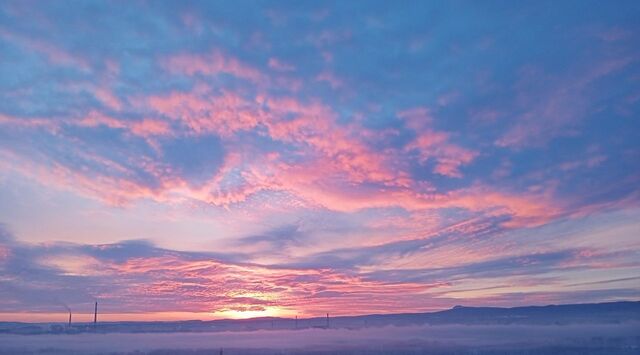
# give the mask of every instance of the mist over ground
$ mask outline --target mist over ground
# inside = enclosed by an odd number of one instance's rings
[[[345,317],[296,319],[276,318],[263,318],[232,320],[170,322],[125,322],[79,323],[69,326],[58,323],[0,323],[0,354],[156,354],[345,354],[640,354],[640,302],[610,302],[612,303],[536,306],[505,308],[483,307],[455,307],[449,310],[427,313],[371,315]]]
[[[286,354],[488,354],[637,354],[640,350],[640,322],[626,322],[617,324],[522,325],[453,325],[391,326],[355,329],[319,329],[242,331],[207,333],[153,333],[131,334],[120,333],[98,334],[86,334],[0,335],[0,354],[220,354]]]

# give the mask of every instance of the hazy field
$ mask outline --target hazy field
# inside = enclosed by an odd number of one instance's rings
[[[640,322],[627,322],[619,324],[528,325],[430,325],[397,327],[393,326],[365,328],[356,330],[342,329],[266,330],[205,333],[155,333],[127,334],[123,333],[87,334],[0,335],[0,354],[219,354],[221,350],[225,354],[381,354],[385,353],[396,354],[554,354],[638,354],[640,350]]]

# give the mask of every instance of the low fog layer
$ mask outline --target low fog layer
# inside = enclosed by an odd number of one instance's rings
[[[619,324],[530,325],[451,325],[366,328],[354,330],[340,329],[266,330],[244,332],[137,334],[112,333],[108,334],[35,335],[25,336],[0,334],[0,354],[24,354],[45,352],[49,354],[70,353],[95,354],[106,353],[149,353],[153,354],[178,353],[191,354],[219,352],[223,350],[224,354],[261,353],[341,353],[345,354],[366,353],[422,353],[426,351],[441,353],[479,351],[487,353],[512,353],[514,349],[539,353],[578,353],[589,348],[589,353],[609,353],[630,354],[640,352],[640,322],[627,322]]]

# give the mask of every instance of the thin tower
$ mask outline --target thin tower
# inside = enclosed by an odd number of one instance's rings
[[[94,328],[96,328],[97,324],[97,315],[98,303],[96,300],[94,310]]]
[[[68,325],[69,329],[71,326],[72,318],[72,314],[70,308],[69,310],[69,314]]]

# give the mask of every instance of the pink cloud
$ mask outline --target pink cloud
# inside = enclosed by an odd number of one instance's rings
[[[58,129],[58,125],[56,121],[51,119],[38,117],[17,117],[1,114],[0,115],[0,125],[4,125],[10,127],[16,128],[29,129],[44,128],[52,132],[54,132]]]
[[[9,248],[2,245],[0,245],[0,263],[4,262],[4,261],[10,257],[11,253],[11,252]]]
[[[31,129],[44,128],[54,134],[59,131],[62,125],[69,125],[85,127],[92,127],[103,126],[115,129],[121,129],[131,134],[146,138],[171,134],[171,129],[168,123],[164,121],[156,119],[130,120],[124,120],[111,116],[105,114],[96,110],[89,112],[81,118],[68,118],[64,119],[50,118],[36,118],[14,117],[0,114],[0,125],[4,125],[15,128]]]
[[[163,63],[167,69],[174,73],[179,73],[192,76],[198,74],[210,76],[214,76],[223,73],[228,74],[257,83],[263,82],[266,78],[261,72],[245,64],[234,58],[226,56],[219,51],[213,51],[212,53],[202,56],[198,55],[184,54],[170,57],[164,60]]]
[[[441,95],[437,98],[437,102],[439,106],[448,106],[454,102],[460,97],[460,93],[455,91],[450,91],[452,92],[448,92]]]
[[[292,98],[277,98],[261,97],[251,100],[227,93],[212,97],[205,87],[187,93],[176,93],[148,98],[142,101],[157,113],[183,124],[196,134],[213,132],[228,140],[235,132],[254,129],[272,139],[286,143],[304,153],[305,160],[293,164],[284,162],[279,154],[272,154],[248,161],[240,151],[225,163],[216,176],[198,188],[189,186],[181,177],[167,174],[161,163],[144,159],[138,164],[159,181],[153,188],[130,179],[128,169],[114,161],[98,156],[84,155],[85,159],[119,172],[120,177],[105,175],[94,175],[62,166],[56,166],[48,171],[46,181],[76,188],[99,197],[109,203],[118,205],[141,198],[149,198],[159,201],[178,201],[185,198],[223,206],[243,202],[260,191],[286,191],[314,206],[340,211],[350,212],[370,208],[400,207],[410,211],[454,207],[512,215],[512,224],[533,225],[549,220],[557,210],[546,202],[526,196],[517,197],[489,190],[460,190],[445,194],[437,193],[427,184],[416,182],[392,158],[400,152],[376,152],[350,133],[360,128],[337,125],[336,116],[331,109],[317,102],[303,103]],[[420,135],[404,149],[416,150],[422,159],[434,159],[436,163],[435,173],[460,177],[459,167],[473,161],[477,153],[451,144],[447,133],[430,130]],[[124,130],[143,137],[176,134],[168,123],[157,119],[127,122],[93,111],[76,123],[88,126],[102,125]],[[241,179],[235,184],[222,187],[221,182],[238,171]],[[426,110],[417,110],[410,113],[403,113],[404,117],[424,116]]]
[[[265,128],[268,135],[273,139],[304,147],[311,147],[317,156],[316,164],[320,160],[325,168],[325,173],[345,174],[353,182],[376,181],[396,181],[398,174],[385,167],[379,153],[372,151],[335,123],[335,115],[329,108],[317,103],[303,103],[291,98],[270,98],[258,97],[253,101],[228,93],[218,96],[194,92],[192,93],[175,93],[163,96],[151,97],[147,99],[148,105],[156,112],[183,123],[196,133],[214,132],[224,137],[228,137],[238,131]]]
[[[258,265],[224,263],[214,260],[202,260],[190,261],[175,257],[167,256],[163,257],[129,259],[125,263],[109,265],[122,280],[137,275],[146,276],[147,279],[130,286],[125,295],[111,294],[100,298],[121,297],[130,302],[138,296],[153,297],[160,303],[143,305],[146,311],[160,311],[167,308],[168,304],[180,298],[180,304],[173,303],[171,308],[180,311],[205,312],[220,312],[228,310],[263,309],[267,307],[274,307],[282,309],[295,309],[298,314],[310,314],[327,311],[330,306],[332,314],[348,314],[354,311],[348,305],[357,300],[369,300],[360,312],[366,312],[384,305],[392,299],[398,297],[398,292],[416,294],[432,288],[446,286],[446,283],[421,284],[413,283],[393,283],[365,280],[358,276],[345,275],[335,271],[323,269],[272,268]],[[190,279],[199,280],[197,284],[193,284]],[[404,307],[415,307],[410,303]]]
[[[446,195],[450,200],[445,205],[465,208],[474,211],[484,211],[489,214],[500,215],[506,214],[511,216],[511,219],[503,224],[506,227],[516,228],[517,227],[532,227],[542,225],[560,216],[563,212],[562,208],[552,199],[547,196],[538,194],[510,194],[494,191],[488,188],[479,186],[468,189],[455,191]]]
[[[168,123],[164,121],[151,119],[143,119],[145,120],[134,122],[131,126],[131,132],[136,135],[144,137],[157,136],[167,135],[171,133],[171,129]]]
[[[290,64],[286,63],[285,63],[276,58],[270,58],[268,62],[268,66],[272,69],[277,70],[275,71],[286,72],[295,71],[296,67]]]
[[[335,113],[327,107],[317,103],[311,103],[303,104],[295,100],[289,98],[285,99],[271,99],[265,102],[271,113],[275,114],[276,119],[265,122],[271,137],[278,140],[309,146],[321,155],[314,160],[313,165],[331,175],[338,174],[344,174],[348,180],[355,183],[374,182],[395,185],[401,185],[406,184],[406,175],[389,167],[387,157],[383,154],[372,150],[358,139],[350,134],[348,127],[341,127],[335,121]],[[295,118],[286,120],[276,118],[294,114]]]
[[[570,171],[581,168],[593,168],[598,166],[608,159],[604,154],[596,154],[583,160],[577,160],[569,161],[559,164],[557,168],[562,171]]]
[[[47,58],[49,62],[56,65],[76,67],[78,69],[86,71],[91,69],[91,68],[87,60],[77,55],[72,54],[60,47],[48,42],[34,38],[23,36],[19,34],[10,32],[0,28],[0,36],[16,43],[40,54]]]
[[[131,134],[146,138],[154,136],[169,135],[171,131],[169,124],[164,121],[156,119],[132,120],[124,120],[109,116],[97,111],[91,111],[84,117],[78,120],[71,120],[67,121],[67,124],[73,124],[81,126],[93,127],[98,126],[105,126],[110,128],[121,129],[125,130]]]
[[[563,78],[547,76],[537,70],[530,68],[523,70],[523,76],[516,89],[516,100],[519,111],[523,112],[515,117],[515,121],[495,143],[497,146],[522,148],[528,146],[538,146],[546,143],[550,140],[557,137],[578,135],[581,121],[594,109],[589,102],[590,88],[595,81],[623,68],[635,60],[625,57],[602,61],[590,67],[574,71]]]
[[[191,93],[174,93],[170,95],[148,98],[147,102],[156,112],[183,122],[196,133],[213,132],[228,137],[238,131],[266,128],[268,135],[273,139],[297,145],[303,145],[312,147],[320,160],[338,174],[343,173],[353,182],[363,182],[369,180],[380,181],[384,180],[388,182],[397,180],[398,174],[392,173],[382,162],[379,153],[373,152],[335,123],[335,114],[328,108],[313,102],[302,103],[292,98],[274,98],[259,96],[254,100],[227,93],[220,96],[211,96],[207,89],[197,89]],[[225,65],[218,65],[213,69],[203,69],[202,58],[196,60],[190,56],[189,61],[182,59],[173,61],[173,67],[179,67],[188,73],[201,72],[214,72]],[[196,63],[192,68],[181,64],[185,62]],[[217,62],[225,62],[221,58]],[[271,61],[274,66],[277,61]]]
[[[105,88],[97,88],[95,91],[95,96],[107,107],[113,110],[118,111],[122,109],[122,103],[119,98],[114,95],[109,89]]]
[[[88,114],[79,120],[76,121],[77,124],[81,126],[93,127],[98,126],[105,126],[111,128],[122,128],[127,127],[125,123],[119,119],[106,115],[98,111],[93,110],[88,113]]]
[[[98,156],[85,157],[122,173],[120,177],[87,174],[57,166],[54,181],[79,181],[73,185],[95,194],[111,203],[120,204],[140,198],[150,198],[160,201],[188,199],[224,206],[243,202],[262,191],[285,191],[311,205],[338,211],[354,211],[367,208],[400,207],[410,211],[448,207],[460,207],[472,210],[499,210],[522,223],[545,220],[549,216],[548,211],[526,198],[519,199],[501,193],[488,191],[480,194],[467,190],[445,194],[437,193],[429,183],[414,181],[407,171],[408,161],[404,156],[408,153],[416,154],[421,162],[434,161],[434,173],[451,177],[462,177],[461,168],[471,163],[480,153],[451,143],[451,134],[433,129],[433,117],[428,108],[420,107],[397,113],[406,126],[416,132],[415,139],[400,149],[375,150],[364,140],[377,138],[356,122],[346,125],[337,123],[338,116],[330,107],[312,99],[304,100],[283,96],[275,97],[262,92],[255,96],[227,91],[219,92],[204,84],[198,84],[190,91],[136,98],[131,101],[148,119],[128,121],[93,111],[72,123],[87,126],[104,126],[125,131],[146,138],[162,135],[216,134],[225,142],[232,142],[237,149],[235,158],[225,160],[225,164],[215,177],[196,188],[188,185],[180,176],[169,174],[162,163],[147,159],[140,164],[159,182],[150,187],[131,179],[125,168],[117,163]],[[166,58],[161,62],[170,72],[188,75],[207,75],[228,74],[257,83],[263,83],[268,76],[238,60],[216,51],[203,56],[184,54]],[[288,162],[280,155],[267,153],[263,158],[248,159],[246,154],[255,154],[250,143],[242,144],[236,141],[238,133],[250,131],[285,144],[301,158],[294,163]],[[96,89],[96,96],[114,111],[122,108],[122,103],[107,89]],[[335,86],[342,84],[326,72],[318,78]],[[274,58],[269,65],[283,69]],[[234,184],[221,183],[233,175]]]
[[[433,122],[433,117],[432,117],[429,109],[425,107],[417,107],[398,112],[397,115],[399,118],[403,119],[407,127],[415,131],[420,131],[431,126]]]
[[[272,189],[290,191],[310,202],[331,210],[349,212],[370,208],[382,208],[399,207],[410,211],[433,210],[444,208],[461,208],[490,215],[508,215],[511,219],[503,224],[507,227],[539,226],[562,215],[562,209],[547,196],[527,194],[510,194],[493,190],[486,187],[476,187],[444,193],[429,192],[421,193],[414,190],[416,186],[409,181],[410,187],[393,186],[375,187],[333,185],[325,180],[319,180],[318,176],[326,176],[326,166],[312,163],[308,166],[288,166],[281,164],[280,168],[267,175],[262,175],[256,184]]]
[[[333,89],[337,89],[343,86],[343,81],[330,71],[324,71],[322,72],[316,76],[316,81],[328,83]]]
[[[449,142],[450,138],[450,134],[445,132],[437,131],[430,128],[433,121],[428,109],[424,108],[415,108],[398,113],[398,117],[402,118],[408,127],[416,131],[417,137],[405,146],[405,152],[417,151],[420,159],[423,163],[433,158],[436,162],[434,172],[441,175],[458,178],[462,176],[459,168],[472,162],[479,154],[478,152],[461,147]]]
[[[207,93],[187,93],[175,92],[167,95],[153,96],[145,99],[148,106],[156,112],[183,123],[193,131],[200,134],[210,132],[214,132],[226,137],[240,130],[247,130],[256,127],[261,116],[256,104],[231,93],[225,93],[217,96],[213,96]]]

